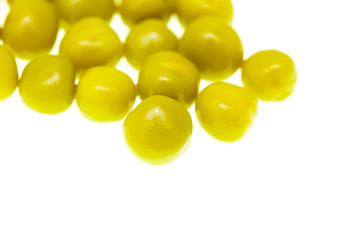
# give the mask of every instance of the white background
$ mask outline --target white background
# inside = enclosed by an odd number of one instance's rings
[[[54,116],[40,115],[23,106],[17,91],[10,99],[0,103],[0,240],[64,240],[94,239],[155,240],[201,240],[205,239],[226,240],[259,240],[266,239],[283,240],[360,239],[360,155],[359,151],[360,121],[360,59],[360,19],[358,1],[345,1],[234,0],[235,16],[233,26],[242,38],[246,57],[262,49],[278,49],[292,56],[296,63],[299,75],[297,89],[288,100],[278,103],[260,103],[258,117],[251,131],[238,143],[228,144],[213,140],[201,129],[194,115],[194,108],[189,108],[193,117],[194,129],[191,146],[184,156],[169,165],[157,167],[147,165],[134,158],[125,145],[122,134],[122,123],[102,124],[89,122],[80,115],[75,104],[66,113]],[[112,25],[124,41],[128,30],[115,15]],[[136,79],[136,73],[123,58],[117,67]],[[227,81],[241,85],[240,71]],[[178,24],[174,18],[170,24],[176,33],[182,35]],[[1,0],[1,25],[6,13],[5,0]],[[19,60],[20,70],[25,66]],[[64,35],[60,30],[59,38]]]

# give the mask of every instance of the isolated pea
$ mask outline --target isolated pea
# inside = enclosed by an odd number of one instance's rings
[[[139,69],[148,57],[157,52],[162,51],[172,51],[176,50],[178,40],[174,33],[169,30],[164,22],[160,20],[154,19],[150,19],[142,22],[134,27],[130,32],[125,42],[125,54],[128,61],[135,68]]]
[[[123,48],[118,36],[105,20],[97,17],[87,17],[89,18],[84,18],[75,23],[68,31],[65,35],[60,45],[60,54],[69,58],[74,64],[77,69],[86,69],[94,66],[107,65],[115,65],[119,60],[123,53]]]
[[[49,51],[54,44],[58,30],[58,15],[55,6],[51,2],[44,0],[15,0],[12,5],[9,13],[6,19],[3,30],[2,35],[5,44],[6,44],[13,50],[16,56],[23,58],[31,58]]]
[[[62,56],[55,56],[50,55],[44,56],[31,61],[25,68],[19,82],[19,89],[20,95],[24,103],[30,108],[38,112],[48,114],[55,114],[60,113],[69,108],[73,101],[75,90],[75,70],[70,60]]]
[[[197,95],[199,86],[200,75],[195,65],[183,56],[178,53],[169,51],[164,52],[159,52],[152,55],[146,60],[140,71],[138,85],[139,94],[142,99],[146,98],[152,95],[164,95],[172,98],[182,103],[188,108],[194,101]]]
[[[155,95],[157,96],[152,96],[142,101],[126,118],[124,124],[124,134],[126,142],[135,155],[145,162],[154,165],[160,165],[168,163],[174,160],[184,152],[189,142],[193,127],[190,115],[183,105],[170,97]]]
[[[76,96],[76,100],[79,108],[84,116],[90,120],[101,122],[109,122],[121,120],[128,112],[132,107],[135,101],[136,95],[136,88],[130,77],[124,73],[112,67],[104,66],[89,68],[81,78],[77,87]]]
[[[121,4],[119,8],[123,21],[130,26],[135,25],[140,22],[147,19],[151,18],[155,18],[163,20],[168,20],[170,16],[174,9],[176,0],[122,0]]]
[[[203,78],[210,80],[223,80],[232,75],[241,66],[243,59],[243,50],[241,41],[238,35],[233,28],[221,19],[213,17],[203,17],[196,20],[190,24],[180,41],[179,46],[179,52],[193,62],[199,70]]]
[[[213,16],[221,18],[226,21],[231,22],[233,17],[233,8],[231,0],[177,0],[176,3],[176,10],[179,18],[181,22],[185,25],[187,25],[196,19],[205,16]]]
[[[69,22],[74,22],[79,20],[85,17],[99,17],[108,20],[111,18],[115,9],[114,0],[75,0],[77,1],[71,0],[53,0],[62,18]]]
[[[246,60],[243,66],[242,73],[242,80],[245,86],[252,90],[259,99],[266,101],[280,101],[289,97],[296,87],[297,77],[297,73],[295,65],[292,59],[287,55],[281,52],[274,50],[266,50],[256,53]]]
[[[14,57],[10,50],[5,46],[4,45],[0,45],[0,101],[4,100],[11,96],[15,90],[17,86],[18,82],[18,75],[16,62]]]
[[[197,97],[195,107],[198,120],[201,125],[210,135],[219,140],[229,142],[233,142],[238,140],[243,137],[250,128],[257,114],[257,106],[258,102],[256,97],[248,89],[227,83],[221,82],[216,82],[205,88]]]

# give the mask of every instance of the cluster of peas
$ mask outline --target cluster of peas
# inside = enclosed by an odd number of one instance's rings
[[[75,98],[81,112],[88,119],[100,122],[118,121],[125,117],[124,126],[124,136],[131,150],[141,159],[150,164],[158,165],[167,163],[178,157],[186,146],[192,133],[192,120],[187,108],[194,103],[198,120],[202,127],[211,135],[219,140],[232,142],[241,138],[251,126],[257,114],[258,99],[266,101],[279,101],[288,97],[294,91],[297,76],[294,62],[286,54],[273,50],[260,51],[244,61],[241,40],[230,24],[233,12],[233,8],[230,0],[122,0],[120,6],[116,6],[113,0],[8,0],[11,7],[0,35],[5,45],[0,45],[0,101],[8,98],[18,86],[22,100],[30,108],[40,113],[51,114],[61,113],[69,108]],[[120,13],[123,20],[131,29],[124,44],[109,25],[108,21],[117,9]],[[131,78],[114,67],[123,54],[133,67],[140,70],[138,84],[134,84]],[[167,28],[166,21],[174,11],[187,29],[180,40]],[[60,17],[70,24],[60,45],[59,55],[47,55],[56,40]],[[222,82],[240,68],[242,68],[242,80],[245,87]],[[30,60],[19,80],[14,54],[18,57]],[[215,81],[198,94],[200,78]],[[135,109],[131,111],[137,95],[143,100]],[[79,72],[79,83],[75,85],[75,78]]]

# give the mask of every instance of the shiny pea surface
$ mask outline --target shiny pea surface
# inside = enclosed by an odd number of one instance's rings
[[[297,73],[295,65],[292,59],[286,54],[276,50],[265,50],[254,54],[250,58],[245,61],[242,71],[242,80],[245,86],[252,90],[256,94],[259,99],[266,101],[281,101],[290,96],[296,87],[297,79]]]
[[[12,49],[17,57],[28,59],[41,55],[49,51],[53,47],[58,31],[58,13],[53,3],[45,0],[35,0],[31,1],[25,0],[17,0],[12,3],[8,16],[5,21],[4,27],[2,31],[2,36],[4,43]]]
[[[140,97],[144,99],[152,95],[164,95],[179,101],[188,107],[193,103],[197,95],[199,87],[200,77],[199,72],[193,63],[180,54],[172,51],[165,51],[156,53],[150,56],[145,62],[139,73],[138,88]]]
[[[198,68],[203,78],[210,80],[223,80],[231,76],[241,66],[243,59],[243,48],[240,38],[234,29],[223,20],[215,17],[203,17],[196,20],[189,25],[179,43],[179,52],[192,61]]]
[[[168,29],[167,25],[163,21],[156,19],[150,19],[144,21],[132,28],[129,34],[126,39],[125,44],[125,54],[128,61],[132,66],[138,69],[142,66],[146,59],[153,54],[160,51],[175,51],[177,48],[178,40],[175,34]]]
[[[233,142],[238,140],[243,137],[252,125],[257,115],[258,100],[252,92],[245,88],[231,84],[222,82],[216,82],[205,88],[198,96],[196,100],[196,106],[195,104],[197,118],[200,124],[210,135],[219,140],[229,142]]]
[[[19,89],[20,95],[24,103],[31,109],[40,113],[49,114],[55,114],[63,112],[69,108],[73,101],[75,90],[75,70],[73,65],[70,60],[62,56],[55,56],[49,55],[47,56],[43,56],[31,61],[25,68],[19,82]]]
[[[129,147],[140,160],[152,165],[161,165],[166,164],[176,159],[183,153],[189,142],[193,127],[191,118],[189,113],[183,105],[175,100],[165,96],[155,95],[144,100],[129,114],[125,120],[123,129],[125,139]]]
[[[84,73],[79,82],[76,93],[76,100],[79,108],[83,115],[90,120],[100,122],[111,122],[120,120],[124,117],[132,107],[135,101],[136,95],[136,88],[130,77],[124,73],[112,67],[106,66],[97,66],[89,69]]]
[[[74,64],[77,69],[86,69],[94,66],[107,65],[115,65],[119,60],[123,54],[123,47],[119,38],[115,32],[106,21],[98,17],[88,17],[80,20],[73,25],[67,32],[60,45],[60,54],[69,58]]]

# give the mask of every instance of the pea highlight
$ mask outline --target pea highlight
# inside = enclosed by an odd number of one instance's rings
[[[174,33],[169,30],[164,22],[160,20],[154,19],[150,19],[142,22],[134,27],[130,32],[125,42],[125,54],[128,61],[135,68],[139,69],[148,57],[157,52],[162,51],[175,51],[177,47],[178,40]]]
[[[86,69],[94,66],[109,65],[115,65],[119,60],[123,53],[123,48],[120,40],[116,33],[110,27],[106,21],[97,17],[87,17],[89,18],[84,18],[75,23],[68,31],[64,37],[60,45],[60,54],[69,58],[74,64],[77,69]]]
[[[146,163],[153,165],[161,165],[166,164],[174,160],[182,154],[189,143],[190,137],[192,133],[192,121],[189,113],[183,105],[170,97],[155,95],[157,96],[152,96],[142,101],[126,118],[124,124],[124,133],[125,139],[129,147],[138,158]]]
[[[30,62],[25,68],[19,82],[19,89],[20,95],[25,105],[37,112],[47,114],[55,114],[60,113],[68,109],[73,102],[75,90],[75,70],[70,60],[61,56],[54,56],[51,55],[38,58]]]
[[[195,107],[198,120],[201,125],[210,135],[219,140],[229,142],[233,142],[238,140],[243,137],[253,124],[257,114],[257,108],[258,102],[256,97],[250,91],[245,88],[222,82],[216,82],[205,88],[197,97]]]
[[[252,90],[259,99],[266,101],[280,101],[285,99],[290,96],[296,87],[297,79],[297,73],[295,65],[292,59],[288,55],[276,50],[265,50],[254,54],[250,58],[245,61],[242,71],[242,80],[245,86]]]
[[[0,45],[0,97],[0,101],[4,100],[11,96],[15,90],[17,86],[18,82],[18,76],[17,65],[15,59],[15,58],[12,53],[6,46],[2,45]]]
[[[136,96],[136,87],[128,75],[112,67],[104,66],[97,66],[89,69],[84,73],[79,82],[76,93],[76,100],[79,108],[85,117],[90,120],[100,122],[111,122],[121,120],[133,106]]]
[[[16,56],[27,59],[44,53],[50,51],[50,50],[54,44],[58,30],[58,15],[55,6],[51,2],[44,0],[34,0],[30,1],[26,0],[17,0],[12,3],[9,14],[6,19],[2,33],[3,40],[14,52]]]
[[[243,59],[243,50],[241,41],[238,35],[233,28],[221,19],[213,17],[202,17],[191,23],[180,40],[179,47],[179,52],[193,62],[199,70],[203,78],[210,80],[224,80],[233,74],[241,66]]]

